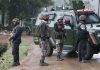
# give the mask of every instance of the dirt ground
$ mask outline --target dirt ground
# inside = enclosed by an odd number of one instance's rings
[[[9,70],[100,70],[100,54],[94,55],[93,59],[88,63],[82,63],[78,62],[78,59],[76,58],[69,58],[64,56],[64,61],[56,61],[56,54],[57,54],[55,50],[52,57],[48,57],[46,58],[46,62],[50,63],[49,64],[49,66],[45,67],[43,67],[39,66],[40,53],[40,49],[38,45],[34,45],[33,40],[32,42],[32,37],[25,37],[27,36],[23,37],[23,38],[26,42],[30,44],[31,47],[28,49],[28,54],[25,59],[24,58],[21,62],[21,65],[19,66],[10,68]],[[64,55],[66,52],[63,52]]]

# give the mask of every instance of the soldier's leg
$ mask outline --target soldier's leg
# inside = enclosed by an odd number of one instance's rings
[[[89,59],[90,55],[91,53],[92,55],[91,48],[91,47],[87,41],[86,52],[85,59],[87,60],[91,60]]]
[[[62,54],[63,47],[63,43],[61,41],[58,45],[58,50],[57,59],[58,61],[62,61],[63,60],[61,56]]]
[[[50,45],[48,39],[46,41],[46,55],[49,55],[50,51]]]
[[[88,41],[84,40],[82,42],[82,47],[81,51],[82,57],[82,62],[85,63],[87,62],[86,56],[87,54],[87,42]]]
[[[12,50],[13,60],[13,65],[16,65],[14,66],[19,65],[20,65],[19,60],[19,45],[17,44],[13,44]]]
[[[79,61],[82,61],[82,51],[81,53],[82,48],[81,45],[82,47],[82,42],[80,41],[78,45],[78,51]]]
[[[40,62],[40,66],[48,66],[48,64],[44,62],[45,60],[47,50],[46,46],[45,42],[46,43],[45,41],[41,41],[40,43],[41,49],[41,57]]]
[[[87,57],[88,59],[89,51],[90,51],[89,47],[86,40],[85,42],[84,40],[84,60],[88,60]]]

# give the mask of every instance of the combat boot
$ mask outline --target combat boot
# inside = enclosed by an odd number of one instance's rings
[[[12,66],[16,66],[20,65],[20,63],[13,63]]]
[[[57,61],[63,61],[65,59],[61,58],[57,58]]]
[[[63,61],[64,59],[59,56],[57,56],[57,61]]]
[[[44,62],[40,60],[40,64],[38,65],[43,66],[48,66],[49,64]]]
[[[80,62],[85,63],[91,62],[88,60],[83,60]]]

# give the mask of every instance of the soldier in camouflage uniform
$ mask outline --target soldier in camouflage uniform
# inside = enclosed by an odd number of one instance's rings
[[[19,19],[17,18],[15,18],[12,20],[14,28],[13,29],[11,37],[10,36],[9,41],[12,41],[13,47],[12,45],[12,49],[13,61],[13,65],[11,66],[15,66],[20,65],[19,58],[19,46],[21,42],[21,40],[22,28],[19,24]]]
[[[63,17],[61,16],[60,15],[56,23],[54,24],[54,28],[56,33],[56,37],[57,49],[58,54],[57,55],[57,61],[62,61],[63,60],[61,56],[63,48],[63,39],[65,36],[65,31],[63,21]],[[57,44],[57,42],[58,42],[58,43]]]
[[[48,66],[48,63],[43,62],[45,61],[45,58],[48,53],[48,48],[50,47],[49,44],[48,40],[49,42],[50,33],[48,25],[48,21],[49,17],[48,14],[42,14],[41,19],[40,17],[41,21],[40,26],[39,24],[37,28],[36,29],[37,34],[38,32],[37,36],[38,35],[40,39],[40,43],[41,53],[40,66]]]

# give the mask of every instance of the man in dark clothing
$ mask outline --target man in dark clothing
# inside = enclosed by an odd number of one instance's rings
[[[84,62],[88,61],[87,60],[87,57],[88,45],[89,33],[86,29],[86,24],[85,26],[86,21],[85,23],[86,16],[85,15],[81,15],[79,18],[79,22],[78,31],[78,37],[79,41],[78,46],[79,60],[79,61]]]
[[[48,66],[48,63],[44,62],[45,60],[45,58],[48,53],[48,49],[50,46],[49,45],[49,41],[50,33],[48,23],[49,16],[47,14],[43,14],[41,17],[41,21],[40,25],[36,28],[36,32],[40,39],[40,43],[41,53],[40,66]]]
[[[57,57],[57,61],[62,61],[63,59],[61,57],[62,52],[63,48],[63,39],[65,35],[65,31],[63,22],[63,18],[64,17],[60,16],[57,21],[54,25],[54,27],[56,34],[56,38],[57,50],[58,50],[57,53],[58,51]]]
[[[19,58],[19,46],[21,42],[21,39],[22,29],[19,24],[19,19],[18,18],[14,18],[12,21],[14,26],[11,37],[9,39],[10,42],[12,39],[12,44],[13,44],[12,48],[13,62],[13,66],[15,66],[20,65]]]

